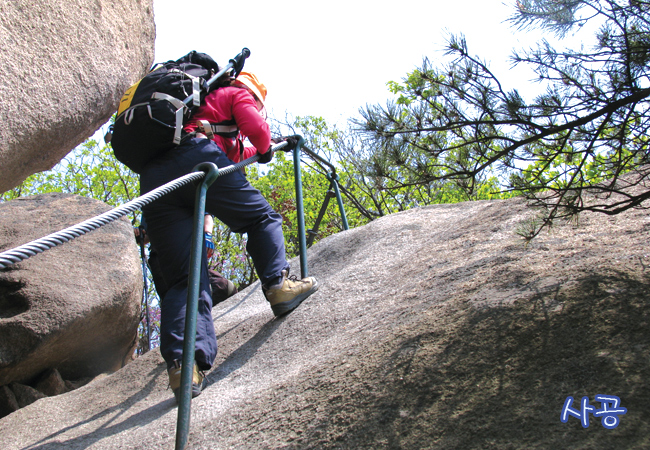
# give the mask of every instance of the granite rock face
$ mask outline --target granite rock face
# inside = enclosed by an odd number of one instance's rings
[[[142,293],[142,275],[139,256],[130,224],[127,219],[121,219],[0,271],[0,386],[14,382],[26,384],[34,383],[48,370],[56,368],[64,379],[75,380],[117,370],[131,359],[136,341]],[[68,194],[46,194],[38,196],[21,198],[0,204],[0,250],[5,251],[66,228],[109,210],[110,206],[98,201]]]
[[[20,184],[28,175],[51,168],[76,146],[92,135],[99,127],[107,122],[116,110],[120,99],[126,89],[145,74],[153,63],[155,32],[152,0],[45,0],[37,2],[22,0],[1,0],[0,5],[0,68],[0,96],[3,106],[0,112],[0,193]]]
[[[257,282],[212,309],[220,350],[203,393],[192,401],[188,449],[449,449],[650,448],[650,386],[647,382],[650,342],[650,255],[647,250],[650,222],[647,211],[631,210],[614,217],[584,213],[577,225],[558,222],[527,245],[516,232],[535,214],[518,199],[472,202],[415,209],[374,220],[370,224],[328,237],[308,249],[309,275],[318,278],[321,288],[285,318],[274,317]],[[138,449],[173,448],[178,413],[160,351],[153,350],[116,372],[63,395],[38,400],[0,420],[0,433],[7,448]],[[618,396],[627,411],[616,430],[605,429],[593,414],[588,430],[573,416],[565,424],[559,419],[565,399],[589,397],[592,407],[597,394]],[[292,260],[292,274],[300,274],[299,262]]]

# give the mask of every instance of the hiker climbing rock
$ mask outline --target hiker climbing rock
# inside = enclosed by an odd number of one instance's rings
[[[221,168],[258,153],[262,164],[272,160],[270,129],[263,116],[267,90],[255,75],[243,72],[228,86],[221,87],[208,94],[185,127],[186,136],[178,146],[153,158],[141,169],[141,190],[143,194],[190,172],[200,163],[211,162]],[[310,276],[300,280],[289,276],[289,265],[286,259],[281,216],[273,210],[260,193],[250,185],[242,172],[236,171],[217,178],[207,192],[205,210],[220,220],[234,232],[248,234],[247,250],[251,257],[262,286],[262,290],[276,317],[289,313],[318,288],[318,282]],[[167,364],[171,387],[178,400],[180,389],[180,381],[191,244],[194,214],[195,188],[187,185],[142,208],[150,241],[156,249],[162,273],[170,288],[161,301],[161,353]],[[192,397],[200,394],[204,381],[203,371],[210,369],[216,356],[217,345],[211,312],[213,304],[210,293],[207,259],[205,254],[202,259],[200,281]],[[232,131],[228,137],[218,133],[212,125],[230,122]],[[289,140],[284,150],[290,150],[295,143]],[[243,142],[246,137],[253,146],[244,147]]]

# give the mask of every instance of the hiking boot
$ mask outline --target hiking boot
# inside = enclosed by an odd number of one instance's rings
[[[212,296],[213,304],[215,305],[225,300],[238,292],[237,288],[235,286],[231,281],[226,279],[218,272],[212,269],[209,269],[209,279],[212,291]]]
[[[229,280],[226,280],[227,282],[226,294],[228,298],[237,293],[238,291],[233,282]]]
[[[318,289],[318,283],[316,279],[312,277],[307,277],[299,281],[296,276],[287,277],[287,272],[285,269],[282,273],[282,278],[280,282],[274,285],[267,287],[263,287],[263,291],[266,298],[269,302],[272,310],[275,316],[281,316],[290,312],[299,306],[301,302]]]
[[[180,361],[174,359],[172,367],[168,369],[169,383],[177,402],[180,403],[181,371],[181,366]],[[196,362],[193,369],[192,384],[191,394],[192,398],[196,397],[200,394],[206,383],[205,376],[203,372],[199,370]]]

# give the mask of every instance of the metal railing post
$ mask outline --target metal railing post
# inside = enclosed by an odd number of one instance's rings
[[[326,193],[325,198],[315,222],[312,228],[307,230],[308,236],[306,244],[308,248],[312,245],[314,240],[318,233],[318,230],[326,212],[331,198],[335,196],[333,189],[332,191],[333,184],[331,181],[329,187]]]
[[[336,196],[339,209],[343,223],[344,230],[349,230],[349,227],[341,195],[338,184],[339,176],[334,172],[331,173],[326,176],[330,181],[334,188]]]
[[[293,151],[295,181],[296,201],[296,209],[298,221],[298,234],[300,250],[301,278],[308,277],[307,256],[306,234],[303,203],[302,184],[300,161],[301,148],[305,141],[301,135],[300,138],[296,146]]]
[[[294,151],[294,167],[296,191],[296,205],[298,221],[298,235],[300,247],[301,274],[303,278],[308,276],[307,260],[306,256],[307,244],[304,215],[302,189],[300,162],[300,152],[303,151],[308,154],[311,158],[320,162],[328,166],[332,172],[325,174],[330,183],[330,189],[334,187],[334,195],[336,196],[344,230],[348,230],[349,226],[341,194],[338,183],[339,177],[336,173],[335,168],[332,164],[320,157],[307,147],[303,147],[305,141],[303,137],[299,135],[300,139]],[[315,233],[324,214],[329,198],[327,197],[317,219],[315,227],[310,232]],[[309,245],[313,242],[314,234],[310,234]]]
[[[190,265],[186,311],[185,318],[184,341],[181,374],[180,396],[178,409],[176,443],[176,450],[183,450],[187,443],[189,432],[191,405],[191,397],[195,347],[199,292],[204,241],[204,222],[206,194],[209,187],[217,178],[220,171],[214,163],[203,163],[196,166],[193,171],[203,171],[207,174],[197,189],[194,214],[194,227],[190,255]]]

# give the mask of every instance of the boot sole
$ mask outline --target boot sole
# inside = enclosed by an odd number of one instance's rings
[[[278,317],[285,315],[297,308],[302,302],[312,294],[318,290],[319,286],[317,279],[315,283],[310,290],[304,293],[297,296],[289,302],[283,302],[275,305],[271,305],[271,308],[275,316]]]

